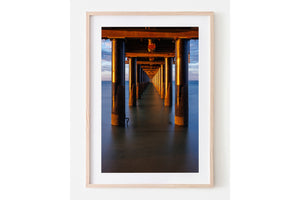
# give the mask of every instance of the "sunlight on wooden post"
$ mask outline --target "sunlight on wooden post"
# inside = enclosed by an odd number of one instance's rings
[[[172,68],[173,58],[165,58],[165,95],[164,106],[172,106]]]
[[[188,62],[189,44],[189,40],[187,39],[177,39],[175,44],[176,62],[176,78],[175,82],[176,86],[175,91],[175,125],[183,126],[187,126],[188,124],[188,111],[189,107],[188,96]]]
[[[164,78],[164,64],[161,64],[160,72],[161,82],[161,97],[163,100],[164,96],[164,82],[165,84],[164,80],[165,76]]]
[[[136,64],[137,58],[129,58],[129,106],[136,106]]]
[[[158,88],[159,96],[161,93],[161,78],[160,74],[162,73],[160,73],[161,71],[159,68],[158,74],[157,78],[158,76]]]

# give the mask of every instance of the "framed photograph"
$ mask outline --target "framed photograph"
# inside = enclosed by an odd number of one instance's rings
[[[214,178],[213,169],[213,119],[214,47],[214,12],[86,12],[86,19],[86,118],[86,187],[212,187]]]

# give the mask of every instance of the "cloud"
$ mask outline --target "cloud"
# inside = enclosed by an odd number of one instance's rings
[[[104,71],[111,71],[111,61],[102,60],[101,65],[101,70]]]
[[[101,48],[102,46],[101,51],[102,60],[107,61],[111,61],[111,41],[109,40],[102,39]]]
[[[194,69],[198,70],[199,66],[199,63],[198,62],[196,63],[189,63],[189,70],[196,70]]]
[[[111,52],[111,41],[108,39],[102,39],[101,43],[102,42],[101,44],[103,45],[101,45],[102,49],[102,51]]]
[[[111,71],[102,71],[101,73],[102,81],[110,81],[111,79]]]

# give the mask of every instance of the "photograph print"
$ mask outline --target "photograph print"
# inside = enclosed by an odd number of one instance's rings
[[[198,105],[198,27],[102,27],[102,60],[101,64],[102,86],[102,128],[101,133],[102,149],[102,172],[126,172],[130,173],[147,172],[198,172],[198,114],[199,110]]]
[[[87,81],[87,116],[86,153],[86,187],[213,187],[213,52],[213,12],[87,12],[87,31],[87,63],[86,73]]]

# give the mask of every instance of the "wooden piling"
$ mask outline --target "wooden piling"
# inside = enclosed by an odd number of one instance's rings
[[[141,67],[139,63],[137,66],[136,64],[136,98],[139,99],[141,98],[141,94],[140,81],[141,74],[140,70],[141,72]]]
[[[136,64],[137,58],[129,58],[129,106],[136,106]]]
[[[188,111],[189,107],[188,96],[188,60],[189,44],[189,40],[187,39],[177,39],[175,43],[176,66],[175,95],[175,125],[182,126],[187,126],[188,124]]]
[[[113,125],[120,126],[124,126],[125,124],[125,41],[122,39],[112,39],[112,101],[111,120],[111,124]]]
[[[160,72],[160,76],[161,82],[160,80],[161,85],[160,83],[161,96],[161,99],[163,99],[165,94],[164,91],[164,64],[161,64]]]
[[[164,106],[172,106],[172,68],[173,58],[165,58],[165,89],[165,93]]]

